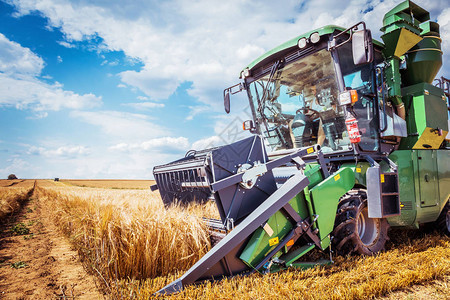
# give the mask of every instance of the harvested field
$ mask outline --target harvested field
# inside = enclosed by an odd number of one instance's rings
[[[36,196],[52,213],[51,218],[61,231],[68,236],[85,264],[102,281],[102,288],[110,297],[119,298],[148,299],[156,291],[175,279],[191,266],[210,248],[209,239],[200,217],[217,217],[217,212],[213,204],[191,206],[187,209],[175,207],[165,211],[158,193],[148,190],[76,187],[59,182],[41,180],[37,184]],[[289,270],[263,276],[258,274],[247,277],[226,279],[218,282],[188,287],[184,292],[170,297],[176,299],[277,299],[281,298],[296,299],[367,299],[386,296],[395,291],[399,297],[423,292],[419,285],[442,287],[426,294],[448,299],[446,291],[450,274],[450,239],[433,232],[395,231],[386,251],[374,257],[353,256],[347,257],[335,257],[335,264],[327,267],[318,267],[305,271]],[[127,181],[122,181],[122,186],[137,186]]]
[[[155,184],[155,180],[79,180],[65,179],[59,181],[73,186],[86,187],[103,188],[118,189],[149,189],[151,185]]]

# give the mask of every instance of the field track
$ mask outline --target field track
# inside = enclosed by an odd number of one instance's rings
[[[69,242],[57,229],[51,220],[51,212],[46,209],[45,203],[41,203],[33,192],[28,200],[24,204],[20,212],[8,218],[4,224],[0,225],[0,299],[103,299],[97,288],[94,276],[87,274],[79,260],[77,252],[73,250]],[[30,231],[28,235],[15,235],[11,232],[12,226],[23,223]],[[17,268],[13,268],[14,263]]]
[[[47,180],[37,180],[37,187],[22,204],[21,210],[15,210],[13,215],[0,221],[0,299],[102,299],[117,298],[148,299],[154,291],[163,286],[174,277],[174,273],[141,281],[121,279],[118,283],[119,293],[109,294],[103,284],[105,279],[98,276],[89,275],[93,272],[91,267],[84,268],[74,244],[73,237],[67,238],[55,224],[55,211],[51,209],[51,198],[42,197],[39,191],[54,190],[64,195],[89,194],[105,197],[102,201],[108,202],[107,196],[128,197],[117,205],[122,208],[127,205],[122,212],[138,210],[140,201],[149,202],[149,195],[154,198],[158,194],[141,190],[150,185],[152,181],[86,180],[73,180],[58,182]],[[380,258],[348,258],[336,257],[336,264],[329,269],[313,270],[309,272],[289,271],[263,276],[258,275],[250,277],[236,278],[204,286],[190,287],[183,293],[170,297],[176,299],[274,299],[281,296],[288,299],[298,299],[302,289],[317,289],[317,294],[311,298],[311,293],[305,294],[307,299],[324,299],[320,296],[331,292],[333,299],[340,299],[336,290],[342,289],[346,290],[344,281],[348,280],[348,288],[365,290],[371,289],[374,283],[401,278],[395,274],[405,273],[404,284],[382,293],[374,292],[370,297],[367,293],[341,294],[348,299],[450,299],[450,274],[448,265],[450,254],[448,247],[450,239],[433,235],[395,233],[386,253],[381,254]],[[0,180],[0,189],[31,189],[34,180],[16,180],[14,184],[10,181]],[[24,224],[31,232],[17,236],[11,230],[18,224]],[[381,277],[376,265],[385,265],[385,269],[390,269],[388,258],[395,264],[392,270]],[[425,277],[416,272],[430,271],[437,275]],[[435,259],[438,252],[445,256]],[[153,251],[152,246],[143,251]],[[417,278],[408,281],[407,276]],[[416,265],[409,262],[417,259]],[[351,283],[357,281],[358,287]],[[322,282],[330,286],[325,288]]]

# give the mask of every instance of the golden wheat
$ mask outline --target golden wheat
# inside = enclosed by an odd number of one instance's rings
[[[337,257],[334,265],[326,267],[318,267],[304,271],[296,270],[288,270],[266,275],[257,274],[246,277],[237,277],[214,283],[206,283],[199,286],[189,286],[182,292],[171,297],[175,299],[368,299],[415,284],[422,283],[450,274],[450,239],[437,235],[430,235],[415,240],[409,245],[400,245],[395,249],[370,257],[355,256],[351,257]],[[131,295],[137,299],[146,299],[151,298],[152,294],[176,278],[174,276],[149,279],[143,282],[124,280],[120,283],[123,295]]]
[[[192,206],[186,210],[179,207],[173,207],[166,210],[157,195],[149,191],[129,190],[113,190],[59,187],[49,188],[38,188],[38,196],[41,201],[50,205],[55,217],[55,221],[64,232],[69,235],[83,257],[87,260],[106,278],[113,280],[125,278],[131,278],[140,279],[165,275],[188,268],[207,252],[210,246],[206,228],[200,218],[205,215],[205,211],[196,206]]]
[[[16,184],[9,186],[4,186],[0,187],[0,221],[8,215],[12,215],[20,209],[22,203],[30,197],[34,182],[35,181],[29,180],[26,181],[16,181],[15,180]]]
[[[11,186],[18,183],[22,181],[23,180],[18,179],[10,180],[9,180],[4,179],[0,180],[0,187],[6,187]]]
[[[61,180],[59,181],[69,185],[84,187],[105,188],[118,189],[148,189],[151,185],[155,184],[155,180],[79,180],[70,179],[66,180]]]
[[[55,217],[55,221],[72,240],[82,257],[104,280],[109,287],[110,297],[148,299],[156,291],[177,278],[209,249],[207,230],[200,220],[204,216],[211,217],[217,214],[213,205],[200,206],[196,205],[183,209],[174,206],[166,211],[158,194],[145,190],[119,190],[71,187],[57,182],[44,182],[38,190],[40,200],[51,208]],[[388,244],[389,250],[373,257],[352,256],[335,258],[335,264],[328,267],[319,267],[305,271],[289,270],[263,276],[258,274],[247,277],[238,277],[198,286],[189,286],[181,293],[173,296],[174,299],[235,299],[272,299],[276,298],[299,299],[364,299],[376,297],[411,285],[450,275],[450,239],[436,234],[395,232],[395,240]]]

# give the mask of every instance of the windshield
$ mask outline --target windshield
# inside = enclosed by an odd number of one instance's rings
[[[324,49],[313,54],[288,64],[255,81],[250,84],[249,95],[253,102],[259,124],[272,150],[296,148],[317,144],[321,144],[323,152],[328,152],[349,149],[350,143],[346,129],[343,109],[337,105],[338,89],[333,63],[330,53]]]

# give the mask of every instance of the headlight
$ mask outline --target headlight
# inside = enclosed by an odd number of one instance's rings
[[[299,39],[298,43],[298,47],[301,49],[305,48],[307,44],[307,39],[303,37],[304,38]]]
[[[240,75],[242,75],[239,77],[243,79],[248,77],[250,76],[250,72],[248,68],[247,68],[243,70]]]
[[[315,32],[311,34],[309,39],[311,39],[309,40],[313,43],[315,43],[319,42],[320,38],[320,36],[318,32]]]
[[[345,91],[339,94],[339,104],[342,105],[347,105],[352,104],[358,101],[358,94],[356,90],[347,90],[349,91]]]

